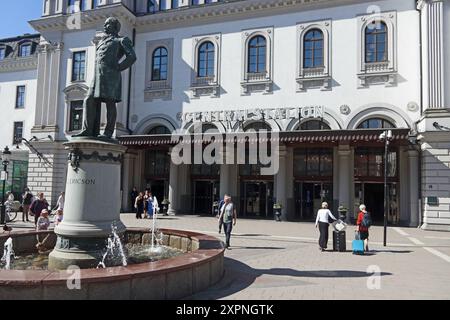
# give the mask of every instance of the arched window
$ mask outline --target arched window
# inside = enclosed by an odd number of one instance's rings
[[[152,60],[152,81],[156,81],[167,80],[168,70],[168,52],[166,48],[162,47],[158,47],[153,53]]]
[[[390,122],[386,120],[379,118],[373,118],[363,121],[358,127],[358,129],[384,129],[395,128],[395,126]]]
[[[220,132],[216,125],[215,125],[212,123],[194,123],[193,125],[189,127],[188,131],[190,132],[188,133],[199,133],[201,129],[201,132],[204,133],[218,133]]]
[[[215,47],[213,43],[208,41],[201,44],[198,50],[198,77],[215,77]]]
[[[165,126],[156,126],[150,130],[148,134],[151,135],[158,135],[171,134],[171,131]]]
[[[385,23],[381,21],[374,21],[368,25],[365,30],[365,59],[366,63],[384,62],[388,61],[388,44],[387,27]]]
[[[304,68],[309,68],[324,67],[324,36],[322,31],[318,29],[312,29],[305,34],[304,39],[304,50],[303,55],[304,53],[303,62]]]
[[[265,122],[259,121],[260,122],[255,122],[250,124],[245,127],[245,131],[252,130],[256,131],[257,132],[264,130],[269,132],[273,130],[272,129],[270,125]]]
[[[302,122],[298,128],[303,131],[322,130],[331,130],[330,126],[324,122],[323,121],[315,120],[309,120],[311,121]]]
[[[154,13],[156,12],[156,8],[155,1],[153,0],[148,0],[147,3],[147,13]]]
[[[249,41],[248,50],[248,73],[265,73],[267,70],[266,65],[267,45],[265,37],[261,36],[255,36]]]

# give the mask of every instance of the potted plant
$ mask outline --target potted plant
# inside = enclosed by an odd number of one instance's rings
[[[273,207],[275,215],[277,221],[281,222],[281,212],[283,207],[282,204],[277,202],[277,203],[274,204]]]

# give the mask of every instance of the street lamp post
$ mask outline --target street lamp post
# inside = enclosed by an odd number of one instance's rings
[[[384,160],[384,229],[383,244],[386,248],[387,244],[387,228],[388,220],[389,200],[388,185],[387,181],[388,171],[388,158],[389,144],[392,139],[392,130],[385,130],[380,136],[380,140],[384,141],[385,145]]]
[[[7,145],[3,151],[2,156],[3,172],[2,171],[3,184],[3,188],[2,201],[1,206],[2,204],[1,211],[1,215],[0,224],[4,224],[6,223],[5,218],[6,218],[5,213],[5,195],[6,189],[7,171],[7,167],[10,161],[11,155],[11,153],[8,148]]]

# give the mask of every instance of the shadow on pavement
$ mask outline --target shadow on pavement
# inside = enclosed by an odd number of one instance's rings
[[[413,253],[413,251],[409,250],[373,250],[369,252],[369,254],[372,253],[373,255],[377,253],[389,253],[400,254],[409,253]]]
[[[233,246],[230,248],[235,249],[256,249],[273,250],[282,250],[287,248],[281,247],[256,247],[240,246]]]
[[[265,275],[278,276],[287,276],[297,278],[301,278],[305,280],[304,278],[360,278],[369,277],[374,274],[363,271],[345,270],[313,270],[305,271],[288,268],[255,269],[237,260],[225,257],[224,261],[225,275],[219,283],[207,290],[196,294],[186,299],[220,299],[241,291],[253,284],[258,278]],[[389,276],[393,273],[381,272],[380,276]],[[280,279],[288,282],[292,282],[292,279]],[[270,287],[269,283],[266,287]]]

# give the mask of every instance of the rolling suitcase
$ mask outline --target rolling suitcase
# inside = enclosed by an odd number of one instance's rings
[[[345,231],[333,231],[333,251],[344,252],[346,251],[346,235]]]
[[[355,238],[352,243],[352,250],[353,254],[362,255],[364,255],[364,241],[362,240],[360,240],[359,233],[356,233]]]

